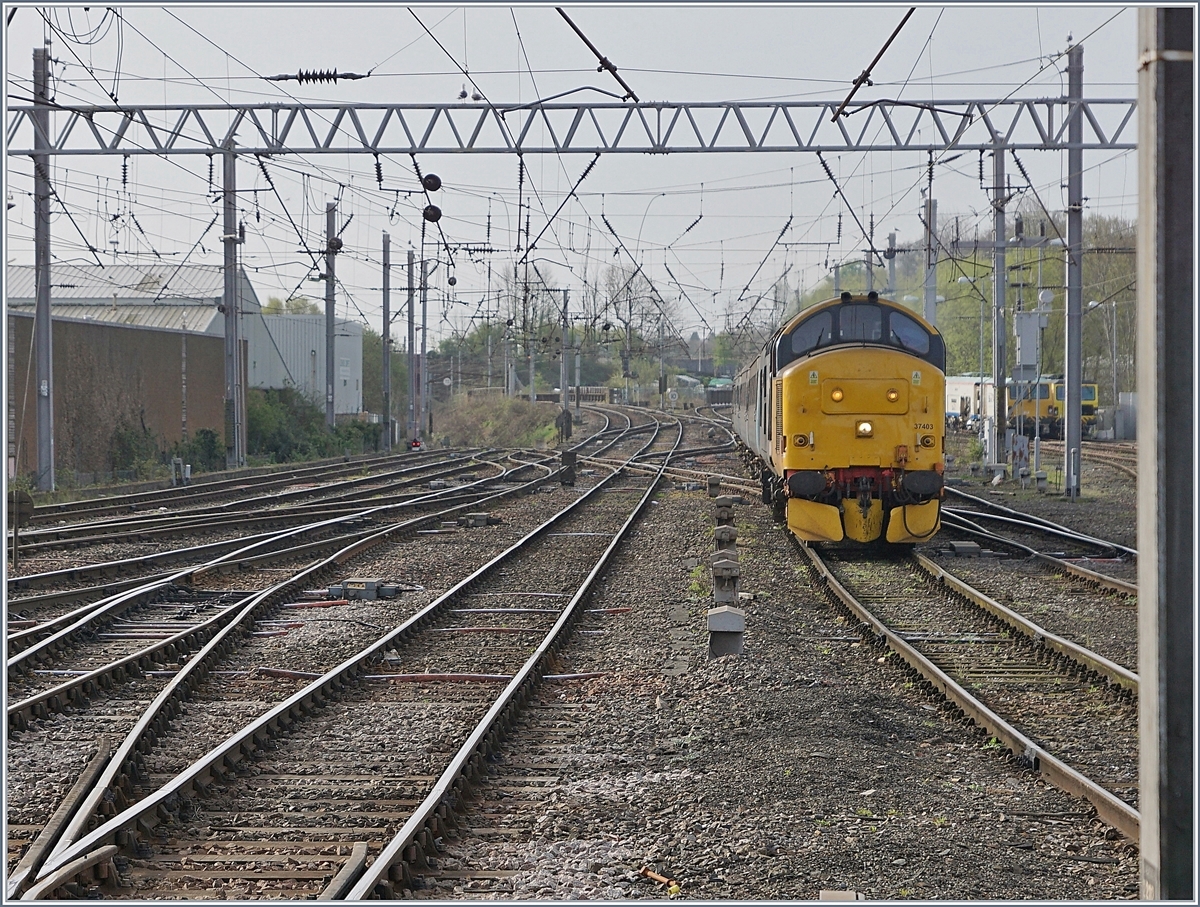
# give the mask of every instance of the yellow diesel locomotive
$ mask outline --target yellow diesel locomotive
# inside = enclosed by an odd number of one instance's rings
[[[764,499],[786,515],[787,528],[803,541],[912,543],[930,538],[938,529],[943,486],[945,414],[945,345],[937,330],[914,312],[873,292],[861,297],[847,293],[806,309],[778,328],[757,357],[736,376],[731,417],[745,460],[760,473]]]

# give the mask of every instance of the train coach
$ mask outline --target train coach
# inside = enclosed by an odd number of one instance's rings
[[[943,488],[945,414],[945,345],[937,329],[910,310],[873,292],[861,297],[847,293],[804,310],[779,328],[756,358],[736,376],[731,414],[744,459],[760,474],[764,502],[774,504],[798,539],[814,542],[911,543],[931,538],[938,529]]]

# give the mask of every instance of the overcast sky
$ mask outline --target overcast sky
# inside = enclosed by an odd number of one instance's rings
[[[123,6],[120,21],[100,7],[18,8],[6,35],[6,104],[25,103],[30,95],[32,50],[50,37],[55,97],[64,104],[160,104],[240,101],[455,102],[467,82],[460,65],[495,106],[507,106],[590,86],[572,97],[604,100],[623,91],[550,4],[518,7],[347,5],[293,6]],[[666,297],[682,300],[677,328],[683,332],[737,318],[786,271],[792,287],[813,287],[838,260],[861,260],[865,241],[813,153],[610,155],[600,160],[538,245],[539,268],[554,282],[578,293],[611,263],[630,264],[602,223],[606,217]],[[682,101],[842,99],[909,9],[898,5],[646,5],[565,7],[569,15],[642,100]],[[1136,11],[1118,6],[919,6],[855,99],[943,100],[1065,95],[1065,58],[1051,62],[1073,40],[1084,45],[1085,97],[1136,97]],[[240,204],[248,236],[241,253],[262,301],[294,291],[321,298],[306,250],[323,248],[326,202],[340,196],[338,226],[354,215],[343,233],[338,313],[380,329],[380,235],[391,233],[394,263],[420,244],[423,197],[393,191],[417,186],[409,158],[383,160],[384,192],[379,191],[371,155],[329,154],[278,158],[267,164],[278,199],[251,157],[238,163]],[[203,233],[221,204],[209,192],[207,158],[131,158],[124,185],[120,156],[54,158],[55,189],[74,219],[53,217],[54,258],[95,264],[79,234],[101,250],[102,261],[147,264],[189,262],[220,263],[219,224]],[[435,339],[477,312],[489,278],[515,260],[519,168],[515,156],[474,154],[420,158],[421,169],[441,176],[442,227],[450,243],[484,245],[490,239],[494,255],[455,255],[457,287],[449,289],[444,264],[434,276]],[[863,225],[874,219],[877,246],[894,230],[902,243],[917,241],[926,154],[890,152],[826,156]],[[990,230],[988,195],[980,188],[977,151],[936,167],[934,187],[942,227],[958,215],[962,234]],[[1136,153],[1130,151],[1086,154],[1086,213],[1136,217]],[[526,156],[528,176],[521,196],[532,203],[531,230],[536,237],[591,159],[591,155]],[[6,262],[32,264],[32,179],[29,159],[6,158]],[[1021,157],[1047,208],[1063,210],[1066,154],[1029,151]],[[366,80],[302,86],[260,78],[304,69],[372,73]],[[792,222],[780,245],[767,255],[790,216]],[[392,288],[406,282],[397,268]]]

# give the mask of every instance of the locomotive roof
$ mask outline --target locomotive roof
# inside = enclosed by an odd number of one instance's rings
[[[924,319],[921,314],[895,301],[881,297],[873,291],[869,294],[852,294],[847,291],[836,297],[814,304],[802,310],[780,326],[772,336],[772,340],[776,339],[816,313],[844,303],[862,303],[881,304],[901,311],[918,322],[932,334],[939,334],[937,328]]]

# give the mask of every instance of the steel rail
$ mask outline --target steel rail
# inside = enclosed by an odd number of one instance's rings
[[[1014,540],[988,532],[959,515],[943,514],[943,520],[946,526],[954,530],[979,537],[994,543],[1010,546],[1046,563],[1061,571],[1119,593],[1134,596],[1138,595],[1138,588],[1135,584],[1088,569],[1076,564],[1039,551]]]
[[[1120,687],[1136,694],[1138,690],[1138,678],[1137,674],[1088,649],[1049,631],[1032,621],[977,590],[920,552],[913,552],[916,562],[933,578],[1038,644],[1053,650]]]
[[[209,621],[205,621],[168,639],[158,640],[138,651],[7,707],[8,727],[17,729],[55,706],[55,699],[60,704],[81,705],[97,683],[107,677],[122,680],[127,673],[145,668],[156,654],[186,645],[190,649],[195,638],[203,639],[213,633]],[[69,645],[84,628],[98,620],[114,618],[159,593],[162,588],[172,583],[189,584],[207,573],[231,567],[231,555],[169,575],[165,578],[117,595],[109,602],[100,604],[78,617],[74,622],[9,658],[7,664],[9,675]],[[349,548],[353,548],[362,538],[371,538],[380,531],[373,528],[338,539],[328,539],[280,552],[248,557],[244,556],[265,544],[260,542],[241,549],[234,554],[242,556],[238,564],[266,558],[275,559],[317,546],[324,548],[349,541]],[[387,527],[383,532],[404,534],[480,503],[473,501]],[[301,534],[312,529],[342,522],[345,518],[335,518],[312,526],[289,530],[282,537]],[[507,489],[483,500],[491,500],[515,493],[516,489]],[[269,541],[280,541],[280,536]]]
[[[10,590],[34,588],[64,581],[79,581],[93,575],[110,576],[132,565],[144,565],[148,563],[170,564],[183,560],[191,560],[207,551],[218,552],[249,541],[266,541],[280,537],[280,529],[256,535],[170,550],[154,555],[128,558],[16,577],[9,580]],[[452,497],[465,489],[502,481],[504,472],[497,476],[488,477],[456,488],[443,489],[436,495],[422,495],[400,502],[336,514],[337,518],[348,522],[372,516],[381,511],[405,509]],[[318,521],[325,524],[331,520]]]
[[[967,511],[943,507],[942,512],[950,515],[964,518],[973,517],[989,520],[1020,528],[1034,529],[1041,533],[1054,536],[1078,544],[1113,552],[1123,551],[1129,553],[1133,551],[1117,544],[1094,538],[1072,530],[1061,529],[1039,523],[1031,522],[1026,519],[978,511]]]
[[[155,531],[206,516],[229,516],[233,512],[277,505],[328,494],[314,505],[352,501],[357,497],[369,497],[374,489],[360,486],[392,482],[395,487],[403,487],[431,478],[445,477],[493,462],[484,458],[492,452],[447,459],[428,464],[363,476],[360,469],[354,478],[287,490],[296,484],[295,480],[280,483],[282,490],[201,507],[189,507],[162,514],[151,511],[136,511],[131,516],[127,508],[119,518],[79,522],[22,532],[22,551],[48,540],[64,539],[78,543],[107,540],[104,530],[112,530],[112,535],[133,528]],[[77,538],[77,534],[95,532],[93,537]],[[227,496],[234,488],[221,490],[218,496]],[[182,498],[185,504],[202,498]],[[434,467],[443,467],[429,472]]]
[[[423,852],[435,850],[438,824],[448,813],[452,796],[467,787],[472,768],[478,769],[511,725],[514,714],[531,695],[549,659],[554,653],[565,630],[572,624],[583,602],[655,492],[661,472],[653,479],[627,519],[617,532],[538,647],[515,675],[451,760],[420,805],[347,893],[346,900],[358,900],[381,896],[392,900],[392,892],[378,890],[379,886],[389,887],[394,873],[405,874],[409,862],[424,860]],[[620,474],[618,469],[606,482]]]
[[[976,724],[998,740],[1011,752],[1047,781],[1062,790],[1092,803],[1100,817],[1134,843],[1140,840],[1140,816],[1138,811],[1043,748],[1011,725],[970,693],[901,636],[886,625],[847,591],[811,547],[800,545],[828,589],[860,622],[868,627],[877,641],[886,645]]]
[[[235,644],[234,634],[252,620],[257,611],[283,596],[293,594],[303,584],[331,566],[343,564],[355,555],[409,527],[405,524],[397,524],[356,540],[329,557],[304,568],[292,577],[248,597],[236,617],[217,632],[173,677],[141,716],[116,750],[97,783],[84,799],[67,824],[38,878],[78,856],[74,852],[64,860],[57,857],[65,851],[72,850],[73,843],[90,829],[89,822],[101,807],[106,791],[114,791],[114,802],[124,801],[124,790],[130,778],[140,775],[140,758],[151,751],[155,735],[179,712],[183,701],[191,695],[211,669],[210,664],[231,652]],[[548,471],[547,475],[515,488],[499,492],[486,500],[496,500],[528,491],[551,478],[556,473]],[[417,518],[421,521],[441,518],[444,513]],[[472,502],[454,510],[476,505]]]
[[[426,481],[453,476],[492,462],[471,457],[467,462],[415,476],[408,476],[407,472],[379,474],[323,487],[318,486],[230,502],[236,506],[183,511],[158,517],[147,514],[145,519],[84,523],[29,533],[29,541],[22,540],[22,553],[85,545],[90,543],[111,544],[120,541],[122,536],[136,534],[139,540],[162,537],[167,538],[218,528],[230,528],[268,523],[285,523],[327,514],[340,508],[343,514],[351,514],[363,506],[361,502],[410,489]],[[299,506],[286,504],[291,500],[307,500],[315,497],[320,500]],[[253,513],[241,513],[252,507],[265,508]],[[285,506],[266,509],[277,503]],[[363,483],[373,487],[363,489]]]
[[[1137,556],[1137,551],[1117,543],[1089,536],[1052,521],[1016,510],[962,491],[951,486],[947,486],[945,491],[953,496],[960,497],[983,507],[988,510],[993,510],[1027,523],[1035,524],[1069,534],[1100,546],[1104,546],[1123,551],[1135,557]]]
[[[232,633],[239,627],[240,620],[227,626],[184,666],[141,717],[114,754],[99,783],[79,809],[37,877],[62,879],[58,872],[111,843],[126,847],[136,834],[148,834],[168,812],[167,800],[201,792],[216,778],[256,751],[269,736],[280,732],[355,681],[382,652],[409,635],[537,537],[549,532],[554,525],[590,498],[619,473],[614,473],[439,597],[371,645],[324,674],[235,733],[162,786],[89,831],[85,826],[108,790],[118,783],[122,772],[135,772],[134,753],[148,753],[152,745],[146,733],[171,702],[195,688],[215,654],[229,651]],[[312,565],[292,578],[258,594],[254,603],[246,606],[246,611],[285,592],[289,586],[302,583],[324,566],[343,562],[396,532],[392,526],[348,547],[321,564]],[[556,472],[521,487],[531,487],[553,478]],[[515,493],[510,490],[496,494],[497,498]]]
[[[154,505],[172,501],[194,501],[221,497],[240,490],[290,484],[310,477],[323,478],[360,473],[363,467],[384,462],[399,455],[391,454],[352,458],[348,463],[342,459],[321,461],[314,464],[291,464],[285,467],[239,470],[234,475],[218,474],[196,478],[188,485],[119,494],[114,494],[35,506],[33,522],[92,512],[128,512],[130,506]],[[431,455],[419,453],[405,456],[424,457]],[[468,450],[462,453],[469,454],[474,451]]]

